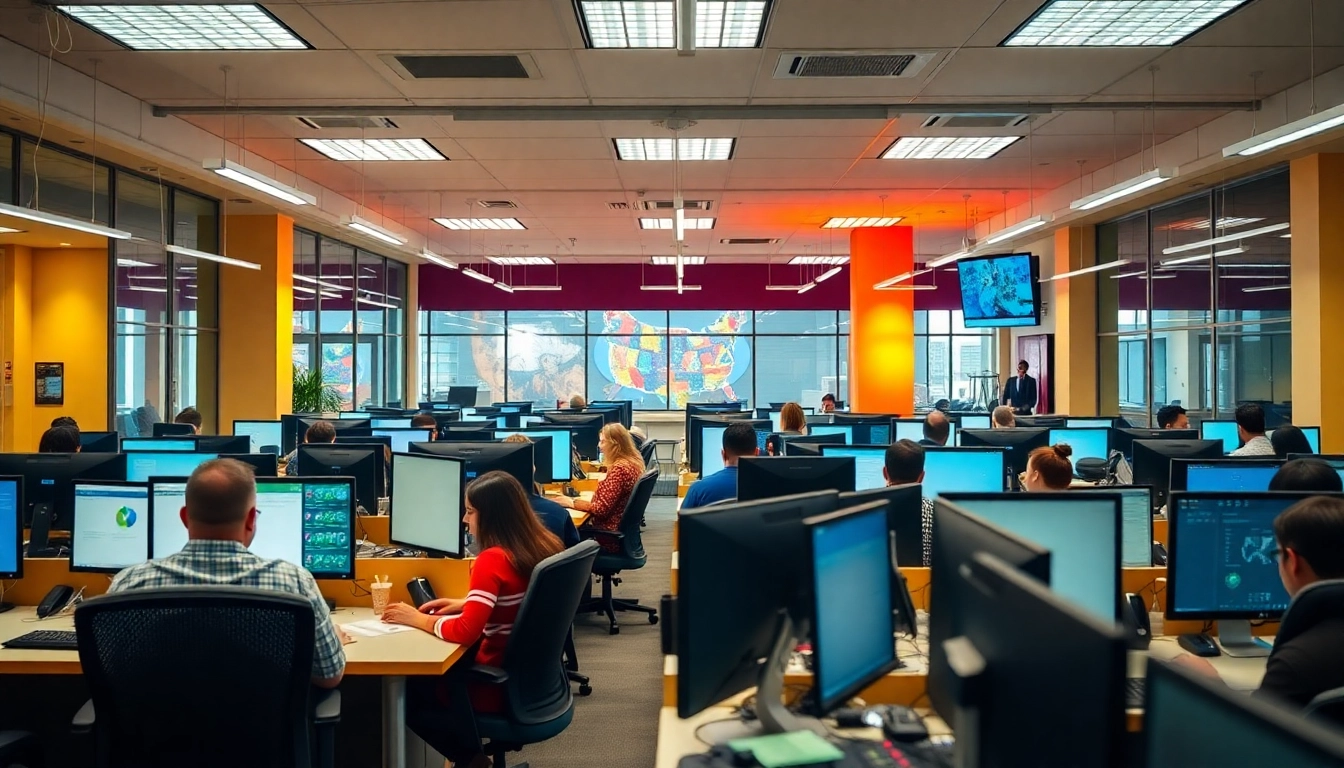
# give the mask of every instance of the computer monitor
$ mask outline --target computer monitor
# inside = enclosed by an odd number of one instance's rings
[[[893,566],[919,567],[924,565],[923,548],[923,497],[920,484],[908,484],[840,494],[840,506],[848,507],[866,504],[875,501],[882,501],[887,504],[887,518],[889,546]]]
[[[1218,440],[1135,440],[1133,444],[1133,484],[1149,485],[1154,488],[1154,503],[1159,507],[1165,505],[1170,486],[1171,460],[1180,458],[1208,460],[1222,458],[1224,445]]]
[[[127,458],[125,454],[87,453],[0,453],[0,476],[21,476],[23,480],[22,500],[24,504],[23,521],[24,526],[34,526],[34,513],[41,512],[50,529],[69,530],[72,522],[74,498],[74,480],[121,481],[125,479]]]
[[[426,442],[432,440],[436,430],[430,428],[390,427],[384,428],[374,427],[371,434],[376,437],[391,437],[391,448],[394,453],[406,453],[409,449],[409,445],[413,442]]]
[[[1237,423],[1233,420],[1205,420],[1199,425],[1200,439],[1209,440],[1220,440],[1223,446],[1223,453],[1230,453],[1238,449],[1241,445]]]
[[[493,433],[493,438],[499,440],[514,434],[521,434],[532,440],[537,447],[534,451],[534,459],[537,463],[536,470],[537,482],[545,483],[558,482],[569,482],[572,478],[572,453],[571,432],[567,429],[526,428],[515,430],[498,430]],[[544,466],[547,456],[549,456],[549,467]],[[549,447],[541,445],[549,438]]]
[[[893,419],[892,424],[893,432],[891,442],[907,439],[917,442],[923,439],[924,419]],[[957,437],[957,422],[949,420],[949,426],[950,430],[946,446],[954,446],[958,444]]]
[[[192,439],[179,438],[126,437],[121,439],[121,452],[125,453],[138,452],[191,452],[197,450],[196,441]]]
[[[853,457],[855,461],[855,490],[868,490],[886,487],[887,483],[884,474],[886,446],[871,445],[859,446],[821,444],[820,449],[821,456]]]
[[[971,587],[959,575],[960,568],[969,564],[978,552],[991,554],[1036,578],[1046,585],[1050,583],[1051,553],[1041,545],[1005,530],[943,499],[935,499],[931,560],[931,589],[929,597],[929,636],[928,695],[933,708],[955,728],[956,697],[953,672],[948,664],[944,643],[964,634],[966,617],[957,609],[971,599],[965,595]],[[1004,626],[1015,626],[1016,620]]]
[[[602,414],[548,412],[543,414],[546,424],[556,425],[569,429],[572,434],[573,445],[581,457],[590,460],[597,460],[599,451],[598,446],[599,434],[605,423]]]
[[[354,479],[357,504],[368,514],[377,514],[378,500],[385,496],[385,474],[386,466],[385,451],[383,445],[351,444],[305,444],[298,447],[297,459],[297,475],[302,478],[341,477]]]
[[[393,457],[393,473],[396,479],[392,491],[390,506],[390,539],[392,543],[427,551],[432,556],[449,556],[457,558],[464,556],[463,518],[466,463],[463,459],[436,455],[395,453]]]
[[[1049,430],[1048,445],[1054,445],[1064,443],[1071,447],[1071,462],[1076,466],[1079,459],[1087,458],[1108,459],[1109,428],[1058,428]]]
[[[233,435],[238,436],[247,436],[249,440],[249,453],[257,453],[266,452],[280,454],[283,443],[283,435],[282,422],[278,420],[234,420],[233,425]]]
[[[1005,488],[1007,468],[1006,450],[1000,447],[978,448],[925,447],[925,455],[923,489],[925,497],[933,499],[946,492],[1002,492]]]
[[[529,434],[519,431],[499,431],[494,434],[496,439],[503,440],[512,434],[524,434],[531,442],[533,446],[534,473],[533,480],[537,483],[545,484],[555,482],[568,482],[570,478],[570,464],[566,461],[567,471],[557,478],[554,474],[555,465],[553,437],[549,436]]]
[[[124,480],[131,482],[147,482],[150,477],[187,477],[202,463],[211,459],[217,458],[218,454],[170,452],[137,452],[126,455]]]
[[[1280,705],[1230,689],[1225,683],[1172,663],[1150,658],[1147,662],[1144,711],[1145,766],[1183,766],[1280,765],[1295,768],[1334,768],[1344,764],[1344,737],[1337,731]]]
[[[534,406],[533,401],[507,401],[503,402],[494,402],[490,405],[504,409],[512,409],[516,412],[526,414],[531,413]],[[616,404],[623,401],[597,401],[590,404]]]
[[[235,460],[252,467],[255,477],[274,477],[278,475],[278,458],[275,454],[267,453],[248,453],[246,454],[219,454],[218,457]]]
[[[23,499],[22,492],[23,478],[19,476],[1,476],[0,481],[0,579],[22,579],[24,554],[23,549]],[[0,613],[10,609],[12,604],[0,603]]]
[[[806,631],[793,623],[804,623],[809,612],[805,570],[799,567],[807,553],[807,531],[802,520],[836,510],[839,495],[832,490],[816,493],[684,510],[678,516],[679,571],[674,627],[678,668],[676,679],[678,715],[684,719],[751,687],[760,689],[760,700],[769,704],[772,687],[782,694],[782,669],[796,643],[790,641]],[[761,658],[779,662],[761,664]]]
[[[355,576],[355,541],[356,489],[352,477],[257,478],[257,499],[258,519],[255,537],[249,549],[260,557],[283,559],[306,569],[316,578],[350,580]]]
[[[193,436],[197,434],[194,425],[182,423],[157,422],[152,425],[152,437],[159,437],[188,436]]]
[[[492,424],[483,424],[479,426],[452,426],[440,430],[440,438],[444,440],[463,442],[464,441],[490,441],[495,439],[494,434],[498,429]]]
[[[866,414],[832,413],[832,425],[847,425],[851,427],[851,436],[848,442],[859,444],[888,444],[892,443],[891,430],[891,420],[900,416],[893,414]]]
[[[1302,431],[1310,446],[1312,454],[1319,454],[1321,450],[1320,445],[1320,434],[1321,428],[1314,426],[1301,426],[1297,428]],[[1271,430],[1267,436],[1272,439],[1274,430]]]
[[[74,516],[71,539],[70,571],[77,572],[114,573],[147,560],[149,551],[148,490],[146,483],[75,481],[74,486]]]
[[[390,452],[392,448],[392,438],[389,436],[362,436],[356,435],[352,436],[342,435],[338,435],[335,439],[335,444],[348,445],[371,445],[375,444],[383,446]]]
[[[1071,493],[1105,493],[1120,496],[1122,525],[1121,546],[1121,567],[1149,567],[1153,566],[1152,553],[1153,534],[1152,513],[1152,488],[1148,486],[1099,486],[1069,489]]]
[[[415,454],[425,454],[457,458],[466,462],[464,479],[468,483],[481,475],[491,471],[503,471],[513,476],[527,493],[531,493],[534,461],[534,445],[529,443],[479,442],[461,442],[439,441],[440,442],[412,444],[410,453]]]
[[[1290,460],[1304,458],[1315,459],[1323,461],[1336,470],[1340,477],[1342,482],[1344,482],[1344,455],[1297,454],[1289,454],[1286,459]]]
[[[1103,418],[1099,417],[1066,417],[1065,422],[1065,427],[1071,429],[1108,429],[1114,426],[1114,418],[1107,417]]]
[[[185,507],[185,493],[188,477],[152,477],[148,482],[148,513],[147,518],[149,541],[149,558],[160,559],[180,551],[188,540],[187,529],[181,519],[181,512]]]
[[[786,456],[819,456],[821,445],[847,445],[847,438],[845,434],[832,434],[782,435],[778,436],[784,444]]]
[[[338,436],[371,436],[371,421],[368,417],[328,419],[319,417],[300,417],[297,423],[299,443],[303,440],[309,428],[319,422],[326,421],[333,426]]]
[[[751,415],[749,411],[741,414],[745,418],[735,418],[740,414],[732,413],[725,415],[697,415],[689,418],[690,431],[687,435],[687,454],[688,466],[693,473],[709,474],[721,467],[722,430],[734,423],[741,422],[746,423],[758,432],[769,430],[769,421],[746,418]],[[709,439],[704,439],[707,432],[711,433]],[[705,463],[705,457],[709,457],[709,462]],[[758,440],[758,447],[764,441]]]
[[[965,447],[1000,447],[1005,449],[1006,460],[1012,477],[1025,472],[1029,454],[1032,450],[1049,445],[1050,430],[1043,428],[1013,428],[1015,429],[962,430],[960,446]]]
[[[600,400],[589,402],[589,406],[602,408],[609,407],[616,407],[620,409],[621,415],[621,423],[628,429],[633,426],[633,402],[629,400],[614,401]],[[530,413],[530,410],[524,410],[523,413]]]
[[[1314,492],[1218,493],[1174,492],[1168,507],[1168,587],[1166,615],[1167,619],[1218,620],[1219,641],[1228,656],[1267,656],[1269,647],[1250,636],[1250,620],[1278,620],[1291,600],[1280,578],[1273,522],[1280,513],[1303,499],[1326,494]]]
[[[379,430],[396,429],[407,429],[412,428],[412,417],[375,417],[370,419],[371,423],[371,427],[375,432]]]
[[[590,404],[581,411],[587,414],[601,414],[603,417],[603,424],[622,423],[622,410],[617,407],[597,407]]]
[[[231,454],[247,453],[251,452],[250,438],[246,436],[224,436],[212,435],[210,436],[199,436],[195,438],[195,451],[204,453]]]
[[[854,425],[819,424],[817,425],[808,425],[806,437],[814,436],[819,437],[833,435],[838,435],[842,437],[845,444],[854,444]]]
[[[369,413],[361,411],[340,411],[337,415],[338,419],[346,420],[351,419],[360,419],[371,418]]]
[[[474,385],[468,386],[450,386],[446,398],[447,403],[464,408],[472,407],[476,405],[478,394],[478,386]]]
[[[1171,460],[1170,491],[1239,491],[1262,492],[1270,490],[1270,483],[1283,464],[1284,460],[1272,459],[1231,458],[1204,460],[1176,459]]]
[[[887,504],[872,502],[804,520],[808,530],[808,555],[804,562],[809,566],[812,607],[813,704],[815,715],[827,714],[898,666],[893,639],[895,632],[890,556],[887,544]]]
[[[114,431],[80,431],[80,439],[81,453],[116,453],[119,449],[119,434]]]
[[[992,428],[991,416],[987,414],[965,414],[957,416],[960,429],[988,429]]]
[[[955,689],[950,697],[955,705],[950,715],[939,709],[957,734],[953,760],[956,764],[995,768],[1056,765],[1101,768],[1118,765],[1126,747],[1123,689],[1126,667],[1127,642],[1119,626],[1080,609],[1040,583],[990,553],[976,553],[953,574],[961,601],[946,607],[956,613],[963,634],[951,641]],[[945,582],[931,586],[935,597]]]
[[[1101,619],[1114,621],[1120,618],[1122,527],[1122,501],[1118,495],[1098,492],[1085,494],[1062,492],[1004,494],[944,494],[947,501],[1023,538],[1039,543],[1051,552],[1051,584],[1056,592]]]
[[[1192,429],[1181,430],[1167,429],[1127,428],[1112,428],[1110,450],[1118,451],[1128,458],[1132,458],[1133,452],[1133,441],[1138,440],[1174,440],[1187,441],[1200,439],[1198,430]]]
[[[1017,415],[1015,418],[1015,425],[1019,428],[1045,428],[1047,429],[1066,428],[1066,421],[1067,417],[1062,415]]]
[[[748,501],[827,490],[850,492],[855,490],[855,460],[851,457],[746,457],[739,459],[738,478],[738,500]]]

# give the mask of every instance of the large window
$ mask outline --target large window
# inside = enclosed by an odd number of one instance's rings
[[[1275,422],[1291,419],[1291,402],[1289,174],[1284,168],[1098,226],[1098,263],[1127,258],[1131,263],[1098,279],[1098,318],[1101,400],[1104,414],[1120,413],[1135,424],[1149,425],[1156,410],[1169,403],[1184,406],[1196,422],[1203,418],[1230,418],[1237,404],[1250,400],[1263,404]]]
[[[982,376],[988,371],[992,371],[996,364],[996,338],[994,329],[965,328],[961,310],[915,311],[915,404],[917,409],[929,409],[945,398],[955,410],[984,409],[988,400],[997,397],[996,384],[981,392],[981,382],[988,381]]]
[[[319,366],[327,383],[333,385],[342,400],[343,410],[401,404],[404,386],[404,312],[406,297],[406,270],[402,264],[333,239],[296,228],[294,254],[293,363],[304,368]]]

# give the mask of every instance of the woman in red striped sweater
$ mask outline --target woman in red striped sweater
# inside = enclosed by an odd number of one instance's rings
[[[439,598],[416,608],[400,603],[387,606],[383,621],[416,627],[451,642],[467,646],[481,640],[474,662],[501,667],[510,632],[536,564],[564,549],[558,538],[544,528],[531,509],[524,490],[511,475],[497,471],[484,474],[466,486],[464,521],[482,548],[471,571],[468,594],[463,599]],[[440,678],[432,679],[410,691],[411,705],[448,710],[451,716],[449,727],[418,735],[457,766],[488,768],[490,762],[481,751],[480,738],[476,731],[473,711],[498,712],[504,708],[503,692],[497,686],[465,682],[463,678],[473,661],[465,658]]]

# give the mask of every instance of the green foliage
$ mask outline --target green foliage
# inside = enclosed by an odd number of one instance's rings
[[[320,369],[313,369],[294,364],[293,369],[293,413],[322,413],[341,410],[342,400],[333,386],[324,382]]]

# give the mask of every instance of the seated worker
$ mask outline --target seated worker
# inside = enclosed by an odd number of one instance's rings
[[[629,430],[633,441],[637,449],[641,448],[648,442],[648,438],[647,434],[643,428],[637,425],[633,425]]]
[[[833,394],[829,393],[825,393],[821,399],[820,413],[833,413],[836,409],[836,400]]]
[[[510,474],[493,470],[472,481],[465,490],[465,523],[482,549],[470,574],[469,589],[465,598],[440,598],[426,602],[419,609],[403,603],[389,604],[382,617],[384,622],[416,627],[449,642],[470,646],[480,640],[475,663],[500,667],[504,662],[512,625],[516,618],[534,568],[546,558],[562,551],[561,541],[543,527],[528,505],[524,490]],[[465,681],[470,664],[457,664],[439,678],[413,677],[407,695],[408,709],[448,710],[449,718],[434,718],[446,726],[432,731],[416,729],[417,735],[459,768],[489,768],[491,761],[483,754],[473,712],[501,712],[506,702],[499,686]]]
[[[438,440],[438,423],[434,417],[430,414],[420,413],[411,418],[410,426],[413,428],[422,429],[426,428],[434,430],[429,437],[430,441]]]
[[[883,475],[888,487],[900,485],[922,483],[924,476],[925,451],[920,445],[908,439],[900,439],[885,450]],[[923,564],[926,568],[930,564],[931,542],[934,507],[932,501],[926,497],[921,499],[921,515]]]
[[[121,570],[108,588],[108,593],[146,589],[203,585],[249,587],[297,595],[311,603],[315,618],[314,649],[311,677],[313,685],[333,689],[342,679],[346,659],[341,644],[350,640],[333,623],[326,604],[311,573],[297,565],[278,559],[264,559],[249,551],[260,520],[256,505],[256,485],[252,468],[234,459],[214,459],[201,463],[191,474],[185,489],[185,505],[179,515],[188,532],[188,542],[179,553]]]
[[[599,434],[599,452],[606,467],[606,475],[599,483],[590,501],[564,496],[553,497],[559,505],[589,513],[589,518],[585,526],[608,531],[617,531],[627,504],[645,468],[641,454],[634,446],[630,433],[619,422],[604,425]],[[620,543],[603,537],[597,540],[606,551],[620,552]]]
[[[40,439],[38,453],[75,453],[81,451],[80,435],[78,429],[68,426],[54,426],[44,432]]]
[[[181,424],[187,424],[192,426],[195,434],[199,435],[201,433],[203,418],[199,411],[193,407],[189,406],[178,413],[174,418],[174,423]]]
[[[1280,467],[1271,480],[1268,491],[1304,491],[1337,492],[1344,491],[1344,483],[1335,469],[1322,459],[1304,458],[1287,461]]]
[[[1266,435],[1264,411],[1260,405],[1252,403],[1244,403],[1236,408],[1235,417],[1242,446],[1228,455],[1233,457],[1252,456],[1275,456],[1275,449]]]
[[[1302,589],[1319,581],[1344,579],[1344,499],[1333,497],[1313,497],[1299,502],[1278,515],[1274,522],[1279,575],[1290,597],[1296,597]],[[1285,642],[1274,644],[1267,660],[1264,677],[1254,696],[1270,698],[1297,708],[1303,707],[1319,694],[1344,685],[1344,657],[1338,651],[1344,644],[1344,615],[1324,613],[1315,624]],[[1217,670],[1206,659],[1183,653],[1173,661],[1217,678]]]
[[[1016,427],[1016,423],[1015,416],[1011,407],[1005,406],[998,406],[992,412],[991,417],[993,429],[1011,429]]]
[[[568,406],[570,409],[579,410],[584,409],[587,405],[585,398],[579,394],[573,394],[569,400]]]
[[[1159,429],[1190,429],[1190,424],[1186,409],[1178,405],[1167,405],[1158,410],[1156,416],[1157,425]]]
[[[310,444],[336,443],[336,431],[334,426],[326,421],[318,421],[310,426],[305,433],[303,443]],[[284,476],[297,476],[297,448],[282,459],[285,465]]]
[[[1065,491],[1071,486],[1073,478],[1073,468],[1070,459],[1072,452],[1071,446],[1065,443],[1037,448],[1028,455],[1027,468],[1020,478],[1024,489],[1028,491]]]
[[[79,426],[74,418],[67,416],[58,416],[52,420],[49,426],[51,427],[66,426],[78,430]]]
[[[931,447],[939,447],[946,446],[950,436],[951,422],[945,414],[935,409],[927,415],[922,428],[924,437],[919,441],[920,446]]]
[[[795,402],[788,402],[782,408],[780,414],[780,427],[778,431],[781,434],[792,434],[803,435],[807,434],[806,418],[800,405]]]
[[[1305,434],[1300,428],[1290,425],[1286,425],[1276,428],[1269,438],[1277,458],[1285,459],[1291,454],[1311,454],[1315,453],[1311,446],[1309,441]]]
[[[732,423],[723,432],[721,454],[724,468],[700,479],[690,486],[680,508],[689,509],[705,506],[714,502],[735,499],[737,494],[737,476],[738,460],[744,456],[756,456],[759,452],[755,429],[747,423]],[[708,471],[708,467],[702,467],[702,473]]]
[[[533,511],[541,521],[544,527],[558,538],[566,549],[580,543],[580,537],[568,510],[542,495],[540,486],[534,482],[529,490],[528,501]],[[506,437],[503,442],[532,444],[532,440],[521,434],[515,433]]]

